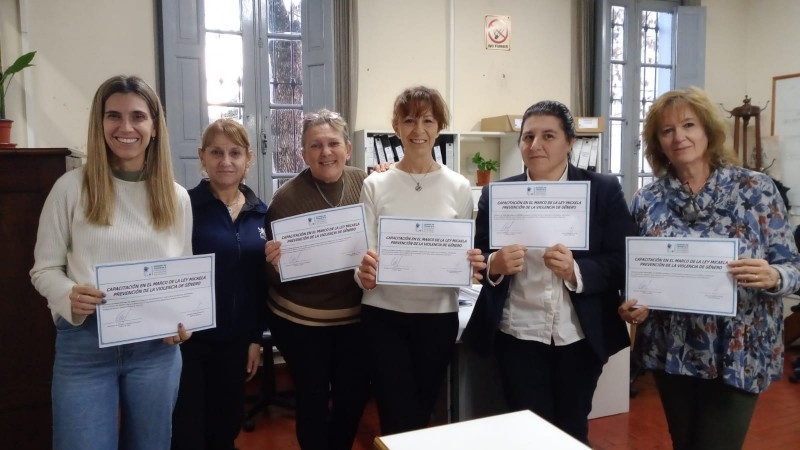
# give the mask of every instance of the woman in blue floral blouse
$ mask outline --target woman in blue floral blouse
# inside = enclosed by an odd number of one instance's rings
[[[767,175],[738,167],[735,153],[725,145],[725,126],[715,105],[702,90],[692,88],[667,92],[654,102],[647,114],[643,134],[647,146],[645,155],[657,179],[634,194],[631,208],[640,236],[739,238],[739,259],[728,263],[729,271],[738,283],[738,313],[731,317],[652,310],[636,306],[635,298],[623,303],[619,310],[621,317],[630,323],[639,324],[634,352],[644,367],[653,371],[667,419],[674,449],[742,448],[759,393],[781,377],[784,357],[783,340],[783,296],[796,291],[800,285],[800,263],[785,206],[774,183]]]

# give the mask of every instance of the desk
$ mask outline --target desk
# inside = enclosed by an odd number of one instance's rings
[[[494,416],[375,438],[373,447],[377,450],[413,450],[424,449],[483,450],[487,449],[526,450],[537,448],[567,450],[585,450],[589,448],[528,410]]]
[[[498,372],[494,361],[480,356],[460,344],[460,337],[470,318],[474,305],[474,299],[466,297],[463,292],[460,299],[458,342],[448,376],[448,422],[455,422],[500,414],[508,411],[504,401]],[[629,412],[630,349],[626,348],[611,357],[604,367],[593,397],[592,410],[588,419]],[[480,290],[480,285],[474,285],[473,290]]]

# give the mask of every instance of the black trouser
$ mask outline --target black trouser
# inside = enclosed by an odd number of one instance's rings
[[[742,448],[759,394],[750,393],[726,384],[720,378],[709,380],[690,376],[668,374],[661,370],[653,372],[654,377],[664,409],[674,450],[730,450]]]
[[[498,330],[495,342],[495,350],[504,391],[507,402],[512,411],[528,409],[575,438],[588,445],[588,416],[591,411],[593,395],[604,364],[599,360],[586,339],[564,346],[559,346],[518,339]]]
[[[309,326],[297,324],[270,312],[269,324],[273,339],[287,363],[295,385],[296,407],[296,435],[302,450],[351,450],[364,407],[369,397],[369,381],[366,365],[363,334],[359,323],[335,326]]]
[[[364,305],[362,309],[362,321],[370,353],[370,363],[374,393],[378,409],[382,436],[426,427],[430,420],[440,387],[445,379],[447,368],[452,358],[458,329],[458,312],[425,314],[402,313]]]
[[[234,448],[234,442],[242,425],[245,391],[246,368],[249,342],[240,341],[229,343],[205,342],[199,340],[191,339],[180,345],[183,361],[178,398],[173,414],[172,449],[201,450],[229,450]]]

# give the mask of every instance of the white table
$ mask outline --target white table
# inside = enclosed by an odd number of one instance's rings
[[[374,444],[375,450],[417,450],[421,449],[454,450],[481,450],[492,449],[515,450],[545,449],[564,450],[585,450],[590,448],[529,411],[520,411],[494,416],[375,438]]]

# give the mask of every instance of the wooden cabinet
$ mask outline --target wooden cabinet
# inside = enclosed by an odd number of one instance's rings
[[[52,446],[51,383],[54,352],[55,329],[45,300],[32,286],[28,272],[33,266],[33,253],[41,208],[53,184],[66,170],[69,150],[56,148],[46,149],[22,149],[0,150],[0,240],[2,247],[0,254],[0,306],[4,319],[0,329],[0,447],[42,449]]]

